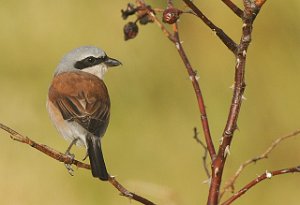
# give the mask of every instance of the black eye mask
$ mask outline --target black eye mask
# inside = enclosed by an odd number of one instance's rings
[[[90,56],[82,60],[78,61],[74,64],[74,67],[81,70],[82,69],[94,66],[104,62],[107,58],[107,56],[105,56],[97,58],[93,56]]]

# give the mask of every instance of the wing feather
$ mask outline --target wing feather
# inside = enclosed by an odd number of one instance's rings
[[[110,112],[110,102],[109,97],[106,86],[102,80],[95,76],[85,72],[80,71],[74,72],[62,73],[56,76],[53,81],[52,85],[49,89],[49,98],[60,111],[64,120],[70,121],[74,121],[96,136],[103,136],[105,132],[109,122]]]

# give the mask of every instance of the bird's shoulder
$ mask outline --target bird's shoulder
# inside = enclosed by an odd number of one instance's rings
[[[109,97],[106,85],[105,84],[102,79],[101,79],[96,76],[86,72],[80,71],[76,71],[72,72],[64,72],[54,76],[53,80],[49,89],[49,95],[55,95],[56,99],[58,96],[56,95],[63,96],[68,96],[73,97],[84,98],[89,101],[90,100],[95,101],[93,100],[108,99],[109,101]]]

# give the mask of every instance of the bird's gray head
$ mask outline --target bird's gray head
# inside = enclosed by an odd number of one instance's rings
[[[118,60],[108,57],[105,52],[101,49],[93,46],[82,46],[71,51],[65,55],[57,67],[54,75],[64,72],[80,70],[86,72],[93,74],[102,79],[105,72],[107,71],[108,67],[117,66],[121,64]]]

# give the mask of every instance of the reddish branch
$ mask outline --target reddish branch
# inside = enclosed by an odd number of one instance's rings
[[[242,102],[243,93],[246,85],[245,82],[245,70],[246,56],[247,50],[251,40],[252,26],[252,16],[249,18],[244,18],[243,21],[244,23],[243,28],[243,32],[241,40],[237,50],[236,58],[235,75],[235,80],[232,100],[230,109],[226,125],[222,136],[222,140],[218,153],[216,160],[212,163],[212,178],[211,185],[209,193],[208,201],[207,205],[214,205],[218,204],[219,195],[220,187],[222,179],[223,170],[225,163],[227,154],[224,152],[230,148],[231,142],[234,132],[237,128],[237,122]]]
[[[243,11],[238,7],[230,0],[222,0],[222,2],[228,6],[238,17],[242,18],[243,14]]]
[[[244,90],[246,86],[245,81],[245,70],[247,51],[251,41],[252,25],[262,6],[266,0],[243,0],[244,6],[244,10],[242,10],[235,5],[231,0],[222,0],[237,16],[241,18],[243,23],[242,30],[242,36],[238,45],[221,29],[211,22],[191,0],[183,0],[188,7],[192,9],[194,15],[198,17],[211,29],[215,32],[219,38],[235,55],[236,59],[234,83],[233,94],[230,108],[225,128],[223,132],[217,155],[211,137],[202,93],[198,81],[198,77],[195,71],[191,65],[186,55],[179,37],[178,28],[176,21],[179,17],[173,7],[172,0],[167,0],[168,7],[164,12],[164,22],[171,24],[173,24],[173,33],[169,32],[161,22],[157,18],[153,12],[154,11],[148,8],[143,0],[137,0],[140,7],[146,9],[148,14],[157,25],[158,25],[168,38],[168,39],[174,43],[183,62],[190,77],[196,94],[201,115],[202,128],[203,128],[208,151],[212,160],[212,167],[211,182],[207,204],[210,205],[217,205],[219,202],[221,182],[227,155],[229,152],[231,143],[234,133],[237,128],[237,122],[242,102]],[[254,180],[247,185],[241,190],[227,201],[223,204],[229,204],[259,182],[265,179],[276,175],[300,171],[300,167],[296,167],[288,169],[280,170],[265,173]],[[265,153],[259,157],[246,162],[245,166],[262,158],[266,158],[268,154],[283,138],[274,143]],[[195,134],[194,138],[206,149],[206,147],[197,136],[197,130],[195,129]],[[204,166],[206,166],[205,157],[203,158]],[[234,182],[236,178],[232,180],[231,187]],[[167,12],[174,12],[173,14]],[[236,175],[238,176],[241,171]]]
[[[215,150],[210,133],[204,105],[204,102],[201,90],[197,80],[197,76],[188,59],[183,48],[179,37],[177,23],[173,24],[173,34],[170,33],[160,22],[152,11],[148,9],[148,13],[172,42],[175,44],[180,56],[183,61],[191,80],[196,94],[201,115],[201,120],[207,146],[207,148],[212,160],[212,176],[210,189],[207,204],[210,205],[218,205],[221,182],[227,154],[229,152],[232,139],[234,133],[237,128],[237,122],[242,102],[244,90],[246,86],[245,81],[245,67],[248,47],[251,41],[252,25],[264,1],[260,0],[253,1],[249,0],[244,0],[244,12],[229,0],[222,0],[235,14],[241,18],[243,22],[241,39],[238,46],[225,32],[210,21],[192,1],[188,0],[183,0],[187,6],[191,8],[195,15],[201,19],[209,28],[213,30],[225,45],[235,54],[236,58],[234,85],[232,100],[225,128],[222,137],[222,141],[219,147],[217,157],[215,154]],[[168,6],[172,7],[172,1],[168,0]],[[143,6],[144,1],[137,1]]]
[[[263,174],[254,179],[240,190],[227,200],[221,204],[224,205],[228,205],[230,204],[238,198],[242,196],[244,194],[250,189],[257,184],[261,182],[266,179],[270,179],[274,176],[290,173],[300,172],[300,166],[296,166],[298,167],[295,167],[284,169],[273,171],[267,171]]]
[[[207,18],[203,13],[192,1],[188,0],[183,0],[186,4],[188,6],[195,12],[196,16],[200,18],[212,31],[216,33],[216,34],[219,38],[227,47],[229,49],[235,54],[237,50],[237,45],[223,30],[218,27]]]
[[[210,155],[212,162],[215,158],[216,154],[210,131],[204,101],[202,93],[200,86],[198,82],[198,77],[195,71],[192,67],[187,57],[180,40],[177,26],[177,22],[173,27],[174,29],[175,45],[184,64],[186,68],[192,82],[193,87],[197,98],[199,110],[200,110],[201,118],[202,128],[204,132],[204,135],[207,146],[208,151]]]
[[[222,135],[222,141],[219,147],[218,154],[216,159],[212,165],[212,178],[207,205],[214,205],[218,204],[221,183],[222,179],[223,171],[225,165],[227,154],[225,153],[229,150],[234,133],[237,128],[237,122],[242,102],[244,90],[246,85],[245,82],[245,70],[247,51],[249,45],[251,41],[252,27],[253,22],[260,9],[254,4],[249,0],[244,0],[245,10],[242,18],[243,22],[242,31],[242,36],[236,52],[235,80],[232,100],[226,125],[224,131]],[[245,6],[251,3],[251,6]]]
[[[260,160],[268,158],[269,155],[271,151],[273,151],[278,144],[284,140],[294,137],[300,134],[300,130],[297,130],[289,134],[279,138],[274,141],[263,153],[258,156],[248,160],[241,164],[239,168],[233,176],[226,182],[220,195],[220,199],[222,197],[225,192],[226,191],[231,188],[233,194],[234,190],[234,184],[235,182],[238,178],[243,170],[249,165],[255,163]]]
[[[12,139],[22,143],[27,144],[41,152],[58,161],[67,164],[73,164],[79,168],[90,169],[90,165],[88,164],[83,163],[69,156],[57,151],[52,148],[47,146],[47,145],[40,144],[23,135],[20,134],[12,129],[1,123],[0,124],[0,128],[5,131],[9,133],[11,138]],[[129,191],[120,184],[115,178],[115,177],[110,176],[109,181],[114,187],[120,191],[121,195],[126,197],[137,201],[145,205],[155,205],[154,203],[136,194]]]
[[[193,87],[196,95],[201,116],[200,117],[206,143],[209,154],[212,160],[214,160],[216,153],[212,140],[212,138],[210,132],[209,125],[207,117],[206,110],[202,93],[200,86],[198,82],[198,77],[195,71],[191,65],[184,50],[181,42],[179,37],[177,24],[174,24],[173,29],[173,34],[168,31],[163,24],[159,21],[155,15],[151,10],[147,8],[143,1],[138,1],[139,5],[144,5],[149,15],[153,20],[161,29],[165,34],[171,42],[173,42],[176,47],[179,54],[185,66],[189,76],[192,82]],[[172,7],[172,2],[168,0],[168,5]]]

